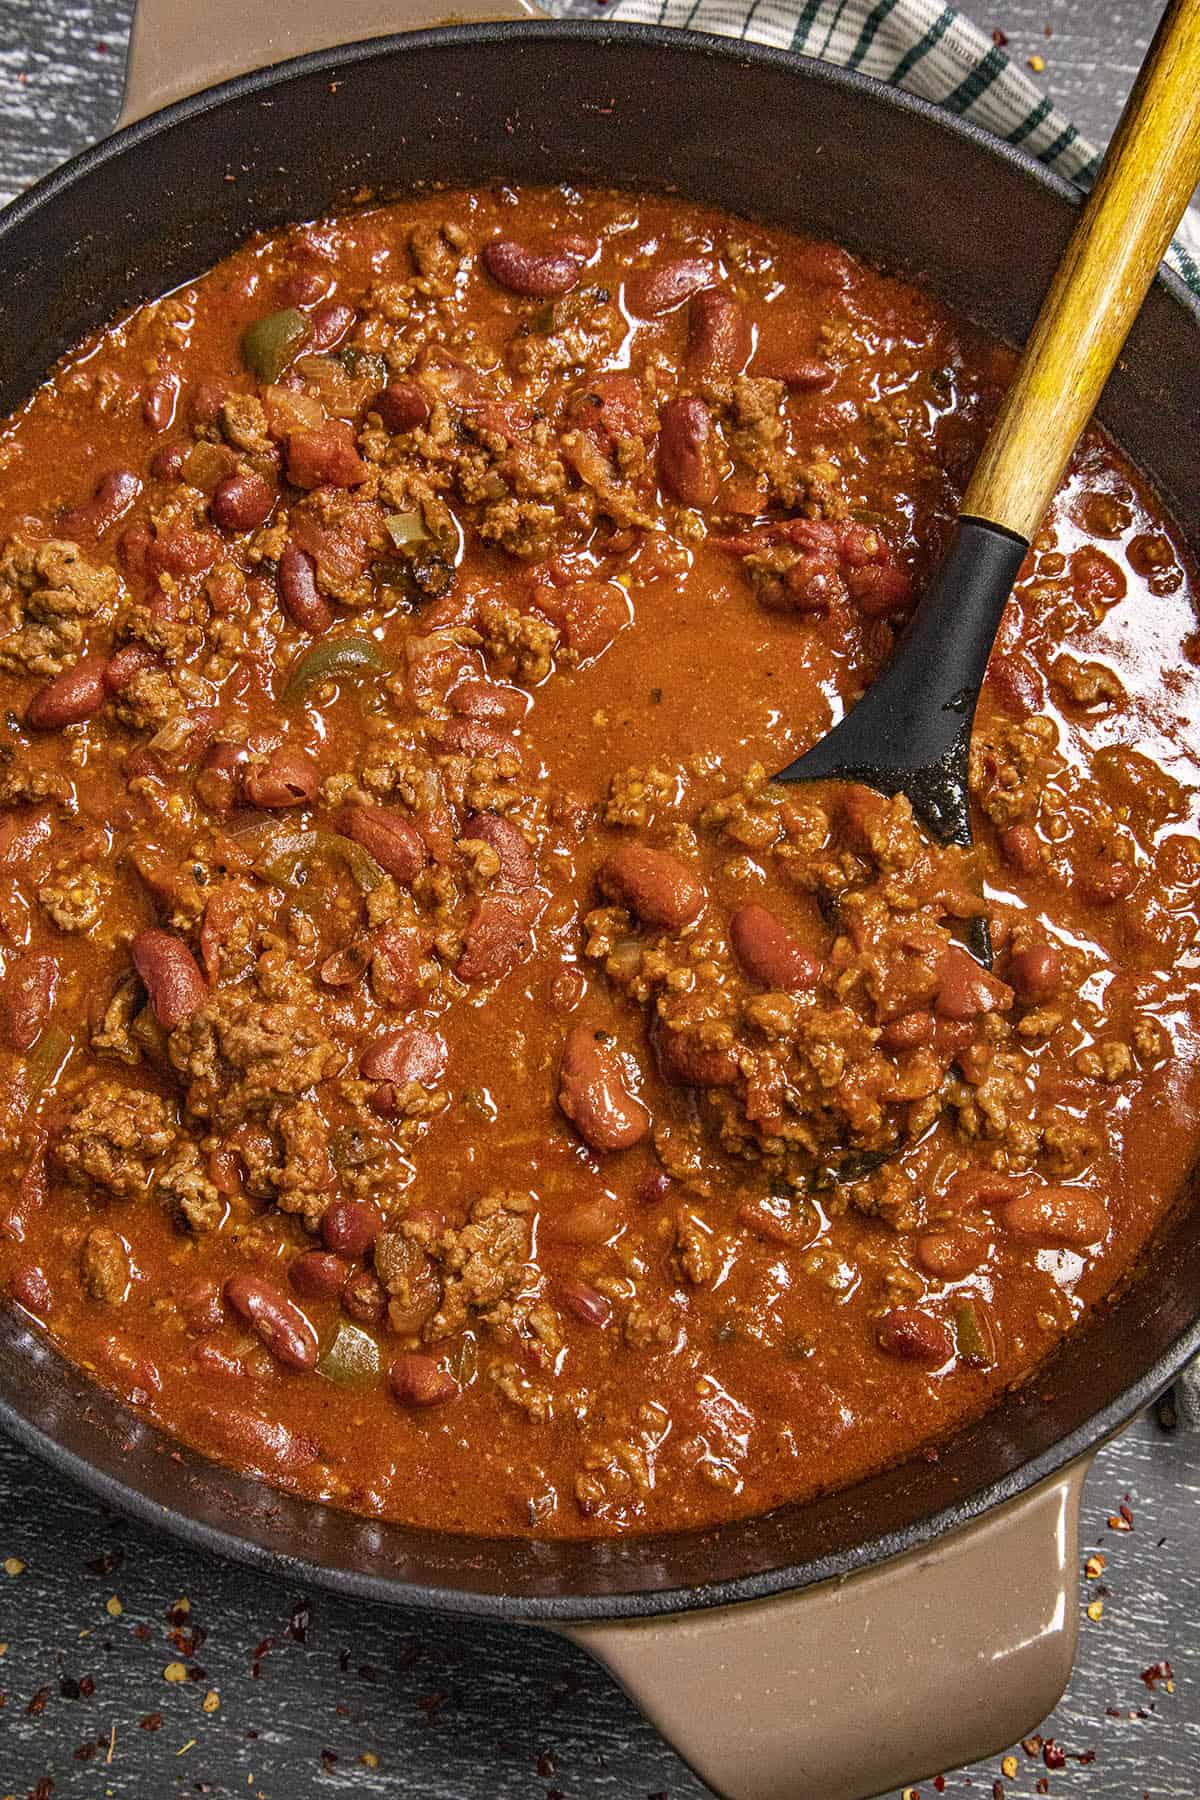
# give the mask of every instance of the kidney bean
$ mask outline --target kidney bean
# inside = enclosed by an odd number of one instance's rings
[[[558,1214],[544,1217],[544,1228],[547,1236],[554,1241],[585,1247],[597,1247],[606,1243],[614,1236],[621,1223],[615,1202],[606,1195],[578,1202]]]
[[[106,663],[103,673],[103,681],[106,692],[111,696],[125,691],[135,675],[149,668],[159,666],[159,658],[149,646],[138,642],[130,642],[117,651]]]
[[[72,667],[45,684],[34,696],[29,705],[26,716],[27,724],[35,730],[54,730],[86,721],[98,711],[106,698],[104,679],[106,659],[99,655],[89,655],[82,658]]]
[[[169,1031],[198,1009],[207,997],[207,986],[191,951],[181,939],[164,930],[149,928],[139,933],[132,942],[131,954],[134,965],[148,992],[155,1016],[164,1030]]]
[[[181,477],[186,458],[185,446],[176,443],[163,446],[152,455],[148,466],[149,474],[153,479],[163,481],[175,481]],[[128,547],[123,539],[122,550],[128,558]]]
[[[396,434],[408,432],[426,423],[431,413],[431,403],[425,390],[415,381],[400,379],[388,383],[371,402],[371,407],[379,416],[386,431]]]
[[[329,276],[311,269],[302,269],[288,276],[279,287],[278,298],[280,308],[293,307],[303,310],[309,309],[319,304],[329,290]]]
[[[287,1368],[299,1371],[311,1369],[317,1361],[318,1345],[316,1332],[303,1312],[270,1282],[248,1274],[240,1274],[229,1278],[224,1285],[224,1296],[229,1306],[258,1337],[272,1355]]]
[[[417,1353],[409,1353],[397,1357],[390,1366],[388,1372],[389,1385],[394,1398],[403,1406],[421,1408],[444,1404],[455,1398],[459,1392],[458,1384],[451,1375],[430,1356]]]
[[[509,733],[498,730],[493,726],[471,718],[460,717],[441,723],[437,729],[437,746],[442,752],[480,758],[489,758],[499,756],[520,757],[519,745]]]
[[[701,398],[690,396],[676,396],[663,407],[658,448],[659,483],[667,494],[687,507],[698,508],[710,505],[716,497],[718,485],[717,475],[711,459],[712,418],[709,408]]]
[[[316,581],[316,566],[312,558],[295,544],[288,542],[280,556],[276,578],[278,592],[285,611],[293,623],[312,635],[321,635],[333,624],[333,611],[318,589]]]
[[[574,1277],[562,1276],[554,1283],[562,1304],[584,1324],[601,1329],[608,1325],[612,1316],[612,1304],[606,1297],[588,1284]]]
[[[1138,870],[1133,864],[1108,860],[1098,857],[1081,871],[1078,878],[1080,887],[1087,898],[1098,904],[1107,905],[1126,898],[1133,892],[1139,878]]]
[[[886,1022],[882,1027],[879,1041],[882,1048],[890,1052],[902,1052],[929,1043],[935,1035],[935,1020],[933,1014],[927,1011],[915,1011]]]
[[[677,1031],[664,1028],[655,1033],[655,1046],[660,1069],[664,1079],[674,1085],[705,1087],[728,1087],[736,1084],[740,1071],[738,1056],[735,1048],[706,1044],[694,1029]]]
[[[387,1302],[387,1295],[381,1283],[370,1270],[362,1269],[352,1274],[342,1290],[341,1303],[343,1309],[352,1320],[363,1325],[377,1325],[382,1319]]]
[[[659,1204],[667,1199],[673,1191],[674,1183],[665,1170],[652,1168],[645,1171],[639,1177],[634,1190],[635,1197],[640,1204],[645,1205]]]
[[[322,353],[331,349],[343,339],[354,325],[357,315],[353,308],[340,302],[332,301],[318,307],[312,314],[310,322],[311,328],[305,352]]]
[[[233,1406],[224,1397],[220,1404],[196,1407],[193,1412],[198,1437],[212,1444],[222,1459],[238,1467],[267,1472],[293,1472],[314,1462],[318,1454],[317,1447],[312,1441],[292,1432],[278,1420],[265,1418],[244,1408]]]
[[[260,809],[275,809],[309,804],[315,797],[319,783],[319,773],[311,758],[302,751],[285,745],[273,750],[262,763],[246,767],[243,783],[245,796],[250,805]]]
[[[480,255],[487,271],[500,286],[523,297],[548,299],[562,296],[575,287],[580,279],[581,265],[575,256],[552,251],[538,254],[515,240],[497,239],[485,244]]]
[[[166,375],[153,382],[144,392],[142,410],[143,420],[152,432],[158,433],[168,428],[174,419],[179,387],[178,376]]]
[[[49,1282],[42,1268],[35,1264],[25,1264],[14,1268],[9,1277],[8,1288],[10,1296],[35,1317],[45,1319],[52,1309],[53,1299]]]
[[[644,923],[676,931],[694,923],[702,911],[706,898],[704,889],[682,862],[672,854],[636,844],[626,844],[617,849],[601,864],[597,877],[598,886],[605,897],[623,906]]]
[[[959,1021],[970,1019],[985,1013],[1010,1010],[1013,998],[1012,989],[985,969],[966,951],[957,946],[951,946],[943,953],[933,1010],[941,1017]]]
[[[1109,1219],[1103,1199],[1093,1191],[1067,1186],[1038,1186],[1004,1201],[996,1210],[998,1221],[1006,1232],[1019,1241],[1038,1245],[1082,1247],[1100,1242],[1108,1235]]]
[[[243,1359],[234,1355],[220,1342],[202,1338],[193,1348],[193,1361],[196,1369],[204,1377],[213,1377],[223,1380],[243,1380],[247,1373],[246,1365]]]
[[[229,475],[219,482],[209,502],[209,512],[215,524],[224,531],[238,533],[250,532],[265,524],[279,495],[275,484],[254,471],[244,470]]]
[[[467,923],[463,936],[464,949],[454,972],[466,983],[499,980],[512,971],[531,949],[534,912],[527,893],[515,894],[493,891],[478,901]]]
[[[1032,876],[1040,869],[1042,861],[1041,847],[1037,833],[1031,826],[1019,824],[1007,828],[999,834],[999,847],[1006,863],[1024,876]]]
[[[815,983],[820,967],[819,959],[799,941],[775,914],[759,904],[752,903],[738,909],[730,920],[730,935],[735,955],[748,977],[763,987],[791,993],[807,990]]]
[[[558,1105],[586,1142],[594,1149],[608,1151],[627,1149],[644,1139],[650,1131],[650,1117],[645,1107],[630,1089],[626,1068],[616,1048],[605,1035],[579,1025],[567,1035],[559,1070]]]
[[[242,795],[242,776],[249,759],[249,752],[245,745],[218,739],[207,748],[194,782],[197,798],[209,809],[218,812],[227,812],[237,805]]]
[[[351,1272],[349,1265],[337,1255],[315,1250],[301,1254],[288,1267],[289,1282],[302,1297],[315,1299],[337,1297],[341,1292]]]
[[[799,392],[821,391],[831,386],[835,378],[835,371],[822,358],[815,356],[797,356],[772,363],[762,371],[768,377],[782,382],[790,391]]]
[[[11,1050],[24,1053],[33,1047],[46,1023],[52,1007],[58,979],[58,966],[50,955],[26,952],[12,958],[0,984],[0,1040]]]
[[[892,1310],[879,1321],[876,1337],[878,1347],[886,1354],[904,1361],[916,1362],[931,1367],[941,1367],[954,1355],[954,1340],[950,1329],[944,1322],[917,1308],[900,1307]]]
[[[708,262],[693,258],[681,258],[662,263],[653,269],[634,276],[626,284],[626,301],[630,311],[637,317],[652,318],[661,316],[682,305],[701,290],[711,286],[713,275],[712,267]]]
[[[499,857],[498,885],[514,891],[521,891],[532,886],[536,878],[536,869],[532,850],[520,828],[507,818],[493,813],[482,813],[471,816],[463,833],[466,839],[485,842]]]
[[[484,679],[468,677],[457,684],[446,697],[446,704],[456,713],[486,723],[495,723],[511,730],[524,718],[528,703],[526,696],[518,690]]]
[[[447,1047],[440,1033],[421,1026],[407,1025],[381,1035],[369,1046],[360,1059],[360,1071],[366,1078],[388,1081],[401,1085],[413,1081],[432,1088],[441,1078],[446,1067]]]
[[[332,1202],[323,1215],[320,1225],[322,1239],[328,1249],[342,1256],[363,1257],[373,1244],[383,1224],[382,1215],[376,1207],[365,1201],[343,1199]]]
[[[355,986],[361,979],[370,963],[371,949],[368,941],[360,938],[352,941],[346,948],[337,950],[323,960],[319,968],[319,979],[323,985],[334,988]]]
[[[379,930],[372,939],[371,983],[374,994],[381,1004],[406,1012],[412,1010],[421,998],[422,959],[429,946],[429,939],[423,932],[410,926],[390,925]]]
[[[59,528],[64,536],[75,541],[81,538],[97,539],[118,522],[131,508],[141,491],[143,483],[136,474],[126,469],[117,469],[102,475],[90,500],[60,516]]]
[[[684,371],[689,383],[727,389],[733,378],[744,370],[752,348],[751,331],[744,308],[737,300],[715,288],[704,288],[691,299],[689,310],[689,339]]]
[[[409,885],[428,861],[427,849],[415,828],[398,812],[383,807],[356,805],[343,808],[336,818],[336,831],[361,845],[385,871],[404,885]]]
[[[199,384],[190,396],[189,415],[193,425],[203,427],[217,422],[229,390],[222,382],[206,381]]]
[[[967,1226],[940,1227],[924,1233],[916,1241],[916,1261],[927,1274],[946,1281],[958,1281],[972,1273],[986,1261],[991,1248],[991,1241],[986,1235]]]
[[[220,1290],[210,1281],[200,1280],[187,1287],[178,1298],[179,1310],[189,1330],[197,1335],[214,1332],[219,1329],[224,1319]]]
[[[1018,999],[1025,1004],[1039,1005],[1053,998],[1061,986],[1062,958],[1057,948],[1041,941],[1013,953],[1009,961],[1009,973],[1012,986]]]
[[[368,465],[359,457],[351,427],[343,420],[331,419],[314,429],[294,432],[287,437],[287,478],[293,485],[307,489],[325,486],[350,488],[365,480],[369,472]]]

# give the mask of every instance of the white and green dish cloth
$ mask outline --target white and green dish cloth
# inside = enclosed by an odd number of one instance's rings
[[[956,9],[934,0],[616,0],[604,8],[604,20],[692,29],[747,40],[817,58],[872,76],[937,104],[1033,155],[1066,179],[1086,189],[1098,170],[1100,155],[994,38]],[[1200,294],[1200,220],[1190,212],[1177,234],[1168,260],[1196,294]]]

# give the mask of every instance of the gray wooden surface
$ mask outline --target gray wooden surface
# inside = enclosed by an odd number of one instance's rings
[[[81,1491],[49,1492],[43,1470],[0,1440],[0,1565],[0,1646],[0,1800],[94,1797],[134,1800],[193,1794],[287,1800],[406,1795],[461,1800],[701,1800],[702,1789],[599,1669],[540,1632],[449,1622],[292,1591],[277,1582],[197,1555],[102,1511]],[[1200,1784],[1200,1434],[1179,1434],[1148,1415],[1099,1457],[1086,1490],[1084,1544],[1107,1558],[1099,1578],[1080,1577],[1080,1608],[1100,1600],[1102,1617],[1082,1616],[1081,1650],[1069,1695],[1041,1730],[1068,1754],[1064,1768],[1048,1768],[1044,1753],[1014,1746],[1015,1776],[997,1758],[922,1786],[922,1795],[1088,1796],[1191,1800]],[[8,196],[102,132],[117,114],[130,0],[0,0],[0,194]],[[1089,135],[1107,136],[1158,9],[1155,0],[976,0],[967,8],[982,24],[1007,31],[1013,55],[1045,57],[1043,80]],[[1165,1660],[1174,1665],[1174,1691],[1142,1674]],[[595,15],[593,0],[566,0],[567,11]],[[1133,1530],[1110,1528],[1125,1504]],[[182,1681],[163,1673],[182,1664]]]

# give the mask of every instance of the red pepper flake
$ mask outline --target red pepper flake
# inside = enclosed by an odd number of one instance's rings
[[[27,1800],[50,1800],[54,1790],[54,1781],[48,1776],[42,1776],[29,1796]]]
[[[1038,1779],[1036,1786],[1036,1792],[1040,1795],[1045,1795],[1049,1793],[1049,1783],[1047,1778],[1043,1776]]]
[[[1002,48],[1006,47],[1009,41],[1008,35],[1001,28],[997,27],[992,30],[991,36],[993,45],[998,48]]]
[[[133,1629],[133,1636],[140,1642],[149,1642],[153,1635],[152,1627],[145,1620],[137,1624]]]
[[[1035,1734],[1021,1740],[1021,1747],[1027,1756],[1034,1758],[1041,1753],[1043,1746],[1043,1738],[1039,1735]]]
[[[536,1772],[542,1779],[549,1779],[557,1773],[557,1764],[553,1753],[548,1749],[543,1749],[538,1757],[536,1765]]]
[[[325,1748],[320,1751],[320,1760],[326,1772],[332,1772],[337,1763],[338,1759],[337,1753],[331,1749]]]
[[[306,1642],[311,1616],[309,1603],[302,1598],[294,1602],[287,1627],[287,1635],[297,1642],[302,1644]]]
[[[1168,1660],[1160,1660],[1141,1672],[1140,1678],[1147,1687],[1149,1691],[1154,1692],[1159,1681],[1169,1682],[1173,1680],[1173,1666]]]
[[[89,1674],[80,1678],[79,1685],[80,1696],[85,1699],[90,1698],[95,1694],[96,1686],[94,1677]]]
[[[140,1721],[140,1729],[150,1733],[158,1732],[164,1722],[162,1712],[151,1712],[143,1717]]]
[[[1095,1762],[1096,1758],[1096,1753],[1093,1748],[1078,1755],[1077,1760],[1081,1766],[1088,1766]]]
[[[86,1740],[77,1746],[73,1754],[75,1760],[82,1763],[89,1761],[94,1757],[97,1747],[96,1741]]]
[[[51,1690],[49,1685],[45,1685],[37,1690],[28,1703],[26,1709],[27,1717],[38,1717],[44,1712]]]
[[[121,1567],[125,1558],[124,1550],[117,1548],[102,1552],[101,1554],[85,1563],[85,1570],[100,1577],[109,1577]]]
[[[1130,1530],[1132,1530],[1134,1525],[1134,1515],[1128,1503],[1130,1497],[1127,1495],[1121,1504],[1118,1509],[1120,1516]]]
[[[940,1794],[945,1792],[946,1788],[946,1778],[940,1774],[933,1778],[933,1785],[936,1792]]]
[[[993,1781],[992,1788],[992,1800],[1004,1800],[1005,1791],[1002,1782],[998,1779]]]
[[[1043,1758],[1046,1768],[1053,1770],[1059,1770],[1065,1767],[1067,1759],[1065,1751],[1058,1745],[1054,1739],[1050,1738],[1045,1743],[1043,1750]]]
[[[427,1725],[432,1727],[438,1723],[438,1716],[441,1708],[448,1697],[445,1692],[440,1691],[418,1698],[416,1704],[421,1710],[425,1712]]]

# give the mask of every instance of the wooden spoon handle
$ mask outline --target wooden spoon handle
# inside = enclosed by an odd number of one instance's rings
[[[962,514],[997,524],[1028,541],[1034,536],[1079,436],[1090,417],[1200,174],[1200,0],[1170,0],[1092,191],[1041,308],[1016,373],[962,503]]]

